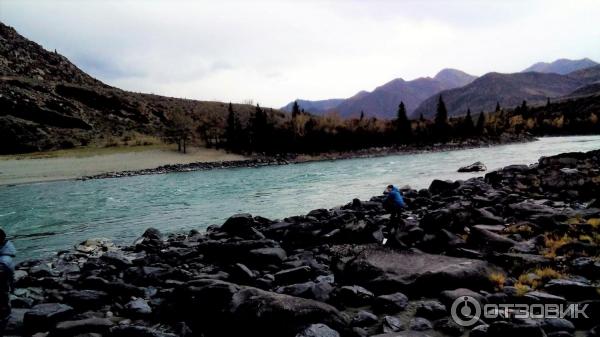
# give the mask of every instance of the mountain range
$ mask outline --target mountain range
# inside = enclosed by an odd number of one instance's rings
[[[443,91],[423,101],[411,116],[415,118],[420,115],[430,118],[435,115],[438,102],[438,96],[442,96],[450,116],[455,116],[465,114],[469,108],[474,112],[487,111],[493,111],[498,103],[503,107],[514,107],[526,100],[529,105],[535,105],[547,102],[548,98],[563,97],[588,83],[574,76],[562,75],[550,73],[524,72],[511,74],[491,73],[486,74],[466,86],[449,90]]]
[[[298,104],[306,111],[317,114],[324,114],[331,111],[335,111],[345,118],[359,116],[362,110],[366,115],[381,118],[392,118],[396,115],[399,102],[403,101],[408,113],[414,111],[422,101],[440,91],[463,86],[473,81],[476,77],[455,69],[444,69],[433,77],[423,77],[408,81],[398,78],[375,88],[372,92],[362,91],[351,97],[346,99],[316,101],[298,100]],[[285,111],[291,111],[292,102],[281,109]]]
[[[335,112],[344,117],[357,117],[362,111],[367,116],[390,119],[395,118],[399,102],[404,101],[409,117],[416,118],[420,116],[430,117],[434,115],[440,94],[445,100],[450,116],[463,115],[469,107],[474,111],[488,111],[495,108],[497,102],[506,107],[513,107],[525,100],[532,104],[540,104],[550,98],[562,97],[582,87],[600,80],[600,66],[592,60],[586,58],[579,60],[560,59],[550,63],[539,62],[521,72],[512,74],[488,73],[478,78],[456,69],[444,69],[433,78],[426,77],[408,81],[398,78],[383,85],[370,92],[344,99],[318,101],[298,100],[300,106],[309,112],[320,115]],[[287,111],[291,108],[292,102],[281,109]],[[320,102],[329,102],[321,106]]]

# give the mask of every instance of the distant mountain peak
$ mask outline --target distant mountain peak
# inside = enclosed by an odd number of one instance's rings
[[[364,96],[369,94],[371,92],[364,90],[362,90],[358,92],[354,95],[349,98],[349,99],[353,99],[360,98]]]
[[[556,60],[552,62],[538,62],[527,68],[522,71],[523,72],[555,73],[563,75],[579,70],[591,67],[598,65],[598,63],[588,58],[578,59],[580,60],[574,60],[563,58]]]
[[[455,69],[451,68],[445,68],[438,72],[433,78],[443,83],[445,89],[449,89],[457,87],[461,87],[469,84],[477,78],[477,77],[466,73],[460,70]]]
[[[434,76],[434,79],[444,78],[446,76],[465,75],[472,76],[460,70],[452,68],[445,68],[441,70]]]

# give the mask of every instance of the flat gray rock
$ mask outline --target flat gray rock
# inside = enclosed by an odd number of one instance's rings
[[[364,286],[376,293],[381,294],[399,291],[436,294],[443,290],[461,288],[467,288],[475,290],[488,288],[490,286],[489,275],[498,269],[494,265],[482,260],[459,258],[442,255],[435,255],[417,252],[399,251],[375,245],[367,245],[357,256],[346,264],[343,271],[344,277]]]

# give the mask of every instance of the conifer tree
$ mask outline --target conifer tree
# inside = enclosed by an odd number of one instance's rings
[[[477,121],[476,130],[479,135],[482,135],[484,131],[486,119],[485,118],[485,113],[482,111],[479,116]]]
[[[410,138],[412,131],[411,123],[407,116],[406,108],[402,100],[398,106],[397,117],[395,123],[396,128],[396,132],[398,136],[398,139],[402,142],[407,142]]]
[[[231,103],[229,103],[228,110],[228,114],[226,132],[227,143],[228,147],[232,149],[236,149],[238,144],[239,121]]]
[[[467,113],[463,122],[463,132],[466,134],[462,135],[467,137],[472,135],[473,129],[474,128],[473,121],[471,116],[471,112],[470,108],[468,108]]]
[[[265,142],[268,137],[267,132],[267,116],[265,111],[257,103],[255,110],[255,112],[251,121],[252,138],[252,142],[255,150],[264,150]]]
[[[435,117],[435,122],[436,136],[441,140],[447,140],[449,133],[448,115],[446,106],[441,95],[440,94],[437,106],[437,111]]]
[[[436,114],[435,119],[435,123],[439,125],[446,125],[448,122],[448,118],[447,109],[444,101],[443,100],[442,96],[440,94],[437,106]]]
[[[295,119],[300,113],[300,108],[297,102],[298,101],[294,101],[292,109],[292,118]]]

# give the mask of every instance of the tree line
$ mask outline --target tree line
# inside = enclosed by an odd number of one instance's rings
[[[505,136],[567,134],[600,132],[600,124],[596,115],[586,109],[575,109],[572,102],[551,103],[548,99],[547,106],[530,108],[525,101],[515,109],[503,109],[498,102],[494,111],[487,113],[482,111],[474,115],[469,108],[463,116],[450,118],[443,97],[439,95],[435,117],[430,120],[422,116],[414,120],[408,117],[404,102],[399,102],[396,119],[390,120],[383,120],[372,117],[366,117],[363,111],[358,118],[344,119],[336,115],[316,116],[306,112],[294,101],[291,113],[282,118],[272,110],[266,110],[258,105],[244,123],[232,104],[228,104],[227,115],[223,125],[215,125],[209,133],[205,130],[199,134],[206,145],[222,148],[238,153],[261,153],[270,154],[305,153],[312,154],[331,151],[351,151],[374,147],[387,147],[411,145],[427,145],[452,142],[463,142],[475,140],[486,141],[501,141]],[[185,143],[195,132],[189,128],[190,121],[180,117],[171,129],[175,139],[185,147]]]

